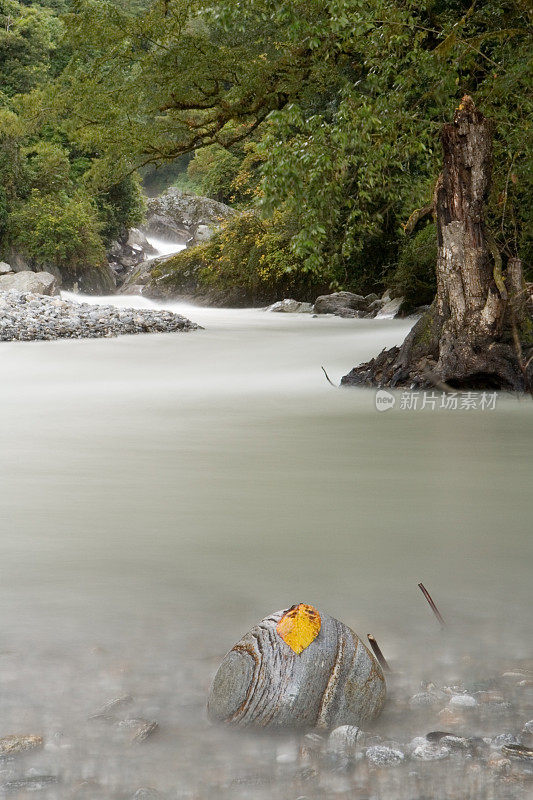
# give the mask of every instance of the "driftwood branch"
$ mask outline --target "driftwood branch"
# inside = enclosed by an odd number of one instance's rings
[[[329,384],[333,386],[334,388],[338,388],[331,380],[328,375],[324,367],[322,365],[321,368]]]
[[[440,624],[441,624],[444,628],[446,624],[431,596],[423,584],[424,583],[419,583],[418,586],[424,595],[427,601]]]
[[[392,672],[375,638],[372,634],[367,634],[367,638],[378,661],[384,672]]]

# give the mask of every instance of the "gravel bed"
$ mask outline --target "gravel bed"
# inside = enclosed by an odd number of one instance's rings
[[[0,341],[17,341],[50,340],[65,338],[89,338],[112,337],[125,334],[154,333],[165,333],[194,330],[201,327],[175,312],[162,310],[118,308],[110,305],[95,305],[67,300],[59,297],[11,291],[0,293]]]

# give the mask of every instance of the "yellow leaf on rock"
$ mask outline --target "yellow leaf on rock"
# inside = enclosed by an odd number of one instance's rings
[[[313,606],[301,603],[293,606],[285,612],[277,626],[277,632],[295,653],[299,654],[312,643],[319,633],[321,626],[321,621],[319,613]]]

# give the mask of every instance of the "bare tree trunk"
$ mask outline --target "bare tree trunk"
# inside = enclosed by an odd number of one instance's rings
[[[493,124],[477,110],[471,98],[466,96],[455,113],[454,122],[443,126],[442,139],[444,158],[443,171],[437,182],[435,194],[438,243],[437,270],[437,295],[429,311],[419,320],[401,347],[384,352],[370,362],[355,369],[342,379],[344,384],[399,385],[450,385],[454,387],[528,389],[530,382],[522,345],[533,346],[532,329],[520,259],[509,259],[506,275],[502,271],[502,260],[496,244],[484,222],[484,211],[490,187]]]

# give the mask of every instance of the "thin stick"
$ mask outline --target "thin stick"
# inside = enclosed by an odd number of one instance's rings
[[[327,380],[334,388],[338,388],[331,380],[328,375],[324,367],[322,366],[321,368]]]
[[[378,661],[384,672],[392,672],[375,638],[372,634],[367,634],[367,638]]]
[[[422,592],[427,601],[440,624],[445,628],[446,624],[431,596],[423,584],[424,583],[419,583],[418,586]]]

